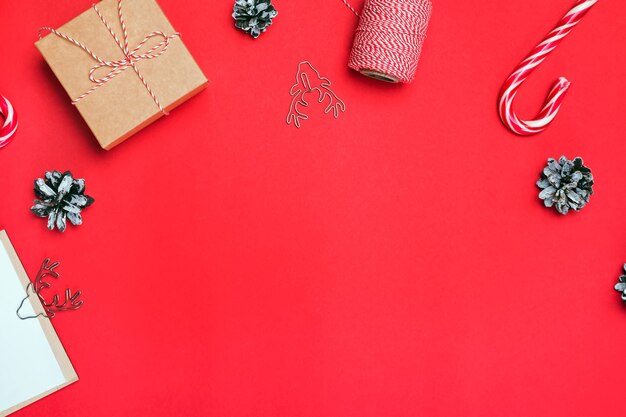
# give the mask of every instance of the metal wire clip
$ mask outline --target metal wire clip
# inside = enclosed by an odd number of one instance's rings
[[[50,259],[46,258],[43,262],[34,282],[29,282],[26,288],[27,295],[21,302],[16,312],[17,316],[22,320],[34,318],[41,316],[48,318],[52,318],[59,312],[79,309],[83,303],[80,299],[81,291],[77,291],[73,294],[69,288],[65,290],[65,300],[60,302],[58,294],[55,294],[50,302],[46,302],[42,293],[43,290],[48,289],[53,285],[44,279],[51,277],[55,279],[59,279],[59,273],[54,270],[61,264],[57,262],[50,263]],[[20,311],[31,294],[37,295],[44,308],[45,313],[40,313],[33,316],[21,316]]]
[[[326,98],[330,99],[324,111],[324,115],[332,111],[335,118],[338,118],[340,111],[345,113],[346,107],[343,101],[330,89],[331,83],[329,79],[321,76],[319,72],[307,61],[303,61],[298,64],[298,71],[296,75],[296,83],[291,87],[290,92],[292,99],[286,121],[288,125],[293,122],[296,128],[300,128],[300,120],[305,120],[309,117],[297,108],[298,106],[307,107],[308,103],[305,99],[305,95],[314,91],[318,91],[318,102],[322,103]]]

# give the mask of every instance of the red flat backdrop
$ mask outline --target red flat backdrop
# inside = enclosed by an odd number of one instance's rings
[[[466,416],[615,416],[624,414],[622,355],[626,346],[626,311],[612,287],[626,258],[626,189],[623,32],[626,2],[601,1],[524,87],[515,105],[522,116],[534,115],[555,76],[564,75],[574,82],[561,112],[547,132],[532,138],[517,138],[501,126],[496,111],[497,92],[509,72],[573,4],[572,0],[477,2],[462,0],[437,0],[416,81],[410,85],[388,85],[362,77],[346,68],[356,18],[337,0],[318,2],[275,0],[279,15],[270,30],[255,41],[232,28],[232,1],[161,0],[161,5],[211,81],[208,90],[109,153],[101,150],[33,45],[39,25],[59,26],[90,6],[91,1],[30,1],[0,2],[0,90],[18,108],[21,126],[13,144],[0,151],[2,195],[0,226],[7,230],[31,277],[46,255],[61,261],[62,284],[84,290],[84,310],[59,316],[53,322],[82,380],[20,412],[15,416],[316,416]],[[85,212],[85,225],[62,234],[45,230],[45,221],[29,213],[33,179],[50,169],[67,170],[87,179],[87,189],[97,202]],[[547,157],[582,155],[596,177],[595,195],[584,211],[563,217],[543,208],[534,185]],[[298,61],[307,59],[332,81],[348,108],[336,121],[314,105],[300,131],[284,123]]]

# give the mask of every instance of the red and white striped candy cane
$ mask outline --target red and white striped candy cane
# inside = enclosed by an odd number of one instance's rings
[[[4,118],[4,124],[0,128],[0,148],[4,147],[10,142],[16,131],[18,126],[18,120],[17,115],[13,107],[9,101],[4,97],[0,95],[0,113]]]
[[[516,69],[509,77],[502,88],[499,99],[499,112],[501,120],[510,130],[519,135],[532,135],[543,131],[552,121],[558,112],[563,101],[565,95],[571,83],[564,77],[560,77],[551,89],[543,107],[534,120],[521,120],[512,109],[512,103],[521,85],[537,66],[539,66],[580,21],[598,0],[578,0],[574,7],[563,17],[556,28],[550,32],[547,36]]]

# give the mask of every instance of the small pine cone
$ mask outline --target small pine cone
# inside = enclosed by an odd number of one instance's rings
[[[271,3],[271,0],[235,0],[234,10],[232,16],[235,20],[235,26],[240,29],[250,34],[253,38],[257,38],[261,33],[266,31],[268,27],[272,24],[272,20],[278,13]]]
[[[626,275],[622,274],[618,279],[619,282],[614,286],[615,290],[621,293],[621,297],[624,302],[626,302]],[[623,268],[626,273],[626,263]]]
[[[558,161],[549,157],[548,162],[541,175],[541,179],[537,182],[537,186],[543,190],[539,194],[539,198],[543,200],[546,207],[555,207],[558,212],[564,215],[568,213],[570,209],[577,211],[581,210],[589,201],[590,197],[593,192],[592,186],[594,185],[593,176],[590,169],[583,165],[583,161],[579,156],[572,161],[563,156]]]
[[[81,211],[86,207],[91,205],[95,200],[91,197],[84,194],[85,190],[85,183],[84,179],[74,179],[69,171],[62,174],[59,171],[45,172],[45,179],[39,178],[34,181],[34,190],[37,198],[30,210],[39,217],[48,217],[48,228],[52,230],[57,227],[59,231],[64,232],[66,228],[66,220],[69,220],[73,225],[77,226],[82,224],[82,220]]]

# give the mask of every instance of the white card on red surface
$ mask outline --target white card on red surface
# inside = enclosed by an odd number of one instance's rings
[[[78,380],[77,375],[49,319],[41,316],[31,319],[21,320],[16,313],[18,307],[27,294],[26,290],[29,280],[23,267],[5,231],[0,231],[0,417],[6,416],[29,404],[46,396]],[[20,311],[22,316],[33,316],[44,312],[43,307],[37,298],[31,296],[26,299]]]

